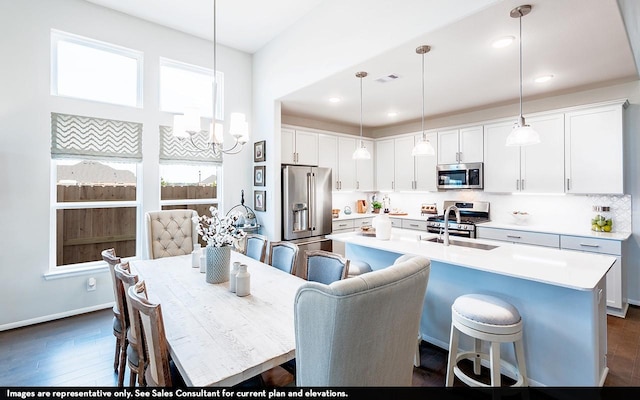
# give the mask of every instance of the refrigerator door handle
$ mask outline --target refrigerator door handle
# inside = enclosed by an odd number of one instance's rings
[[[307,173],[307,202],[309,205],[307,216],[308,216],[308,221],[307,225],[309,230],[313,231],[315,227],[311,224],[314,219],[314,213],[315,201],[314,197],[315,193],[313,193],[314,173]]]

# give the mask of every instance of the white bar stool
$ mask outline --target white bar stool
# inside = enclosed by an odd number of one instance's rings
[[[492,296],[479,294],[471,294],[458,297],[452,305],[452,321],[446,382],[447,387],[453,386],[455,374],[461,381],[470,386],[501,386],[501,368],[510,375],[518,378],[512,386],[528,386],[522,339],[522,319],[516,307],[501,299]],[[473,371],[475,375],[479,375],[481,371],[481,359],[489,362],[491,385],[486,384],[468,375],[458,367],[458,362],[464,359],[473,360]],[[500,359],[500,343],[513,341],[517,364],[517,368],[512,364]],[[474,351],[459,352],[458,344],[460,332],[474,338]],[[489,354],[480,352],[482,341],[489,341]]]

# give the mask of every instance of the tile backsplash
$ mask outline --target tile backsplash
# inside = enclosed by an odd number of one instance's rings
[[[491,194],[480,191],[449,191],[445,192],[406,193],[402,192],[387,193],[392,209],[397,208],[414,215],[419,215],[421,203],[436,203],[439,213],[443,212],[443,201],[448,200],[473,201],[488,201],[490,205],[490,217],[493,222],[512,224],[516,222],[512,215],[512,211],[524,211],[530,215],[527,225],[532,225],[550,227],[557,227],[561,226],[570,230],[590,229],[590,220],[595,214],[592,210],[592,206],[609,206],[611,215],[613,219],[613,230],[617,232],[631,232],[632,208],[632,200],[630,195],[538,195],[516,194]],[[344,209],[348,204],[355,213],[357,199],[369,199],[372,193],[360,193],[354,192],[348,193],[334,192],[333,196],[334,208]],[[385,193],[376,193],[377,198],[381,199]]]

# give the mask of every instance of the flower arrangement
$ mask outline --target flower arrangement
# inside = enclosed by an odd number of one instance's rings
[[[208,246],[220,247],[229,245],[233,245],[236,240],[244,238],[246,234],[243,230],[236,227],[239,216],[235,215],[227,216],[221,215],[217,208],[212,206],[209,209],[211,213],[211,218],[205,215],[193,217],[193,221],[197,224],[197,230],[199,235],[206,241]]]

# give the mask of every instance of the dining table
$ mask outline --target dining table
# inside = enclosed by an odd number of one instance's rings
[[[160,302],[170,355],[187,386],[233,386],[281,364],[295,358],[294,303],[297,290],[307,281],[232,250],[231,261],[246,264],[250,277],[250,294],[241,298],[230,290],[229,281],[216,284],[207,283],[199,268],[192,266],[192,255],[187,255],[145,260],[134,260],[130,262],[132,268],[146,284],[150,301]]]

